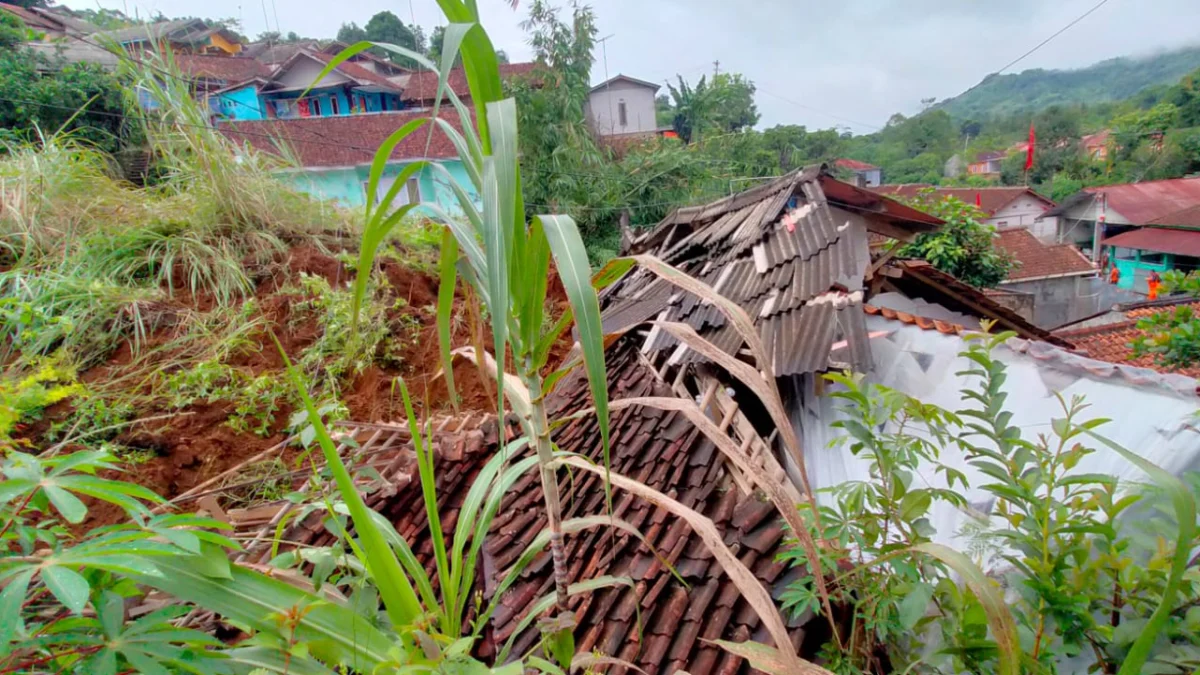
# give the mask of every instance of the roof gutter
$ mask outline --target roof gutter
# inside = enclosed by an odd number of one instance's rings
[[[1062,278],[1078,276],[1092,275],[1098,273],[1094,268],[1093,270],[1072,272],[1063,273],[1015,279],[1008,279],[1001,281],[999,285],[1011,284],[1027,282]]]

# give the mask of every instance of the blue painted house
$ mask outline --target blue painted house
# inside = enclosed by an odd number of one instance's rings
[[[301,49],[280,65],[267,77],[256,77],[228,85],[210,94],[218,101],[219,118],[230,120],[303,119],[315,117],[344,116],[368,113],[394,112],[403,109],[401,86],[385,75],[353,61],[343,62],[318,82],[317,78],[333,57],[322,51]]]
[[[299,166],[280,171],[281,177],[304,192],[354,208],[365,206],[367,180],[376,149],[395,131],[410,121],[428,115],[427,110],[370,114],[313,116],[298,118],[247,120],[219,122],[218,129],[240,146],[253,148],[259,151],[293,158]],[[385,189],[405,165],[422,158],[435,162],[446,171],[425,169],[412,178],[399,194],[396,204],[414,202],[435,204],[452,217],[462,213],[449,181],[454,180],[479,204],[480,200],[452,144],[441,130],[428,125],[396,146],[385,171]],[[459,127],[458,118],[451,111],[442,113],[442,117]],[[441,215],[427,208],[424,213],[432,218]]]

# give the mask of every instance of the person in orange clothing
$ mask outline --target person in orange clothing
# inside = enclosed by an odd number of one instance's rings
[[[1147,279],[1148,291],[1148,300],[1156,300],[1158,297],[1158,293],[1161,283],[1161,278],[1156,271],[1152,270]]]
[[[1114,285],[1118,284],[1120,277],[1120,273],[1116,265],[1114,264],[1111,269],[1109,276],[1109,282]]]

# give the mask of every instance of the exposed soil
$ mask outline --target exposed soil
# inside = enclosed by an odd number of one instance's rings
[[[437,279],[424,270],[410,268],[390,259],[380,264],[396,297],[403,300],[389,314],[392,325],[405,324],[403,334],[392,333],[401,344],[399,367],[371,366],[343,387],[342,397],[352,419],[363,421],[403,421],[404,410],[396,380],[403,376],[418,416],[452,409],[446,379],[442,376],[436,324]],[[120,478],[141,484],[170,499],[284,440],[291,410],[286,406],[275,414],[268,437],[232,430],[226,422],[234,406],[221,402],[208,405],[193,405],[170,418],[133,426],[115,440],[125,446],[154,451],[153,459],[130,467]],[[301,274],[319,275],[335,286],[353,280],[354,272],[334,257],[309,244],[292,248],[283,262],[260,275],[256,294],[264,319],[292,359],[321,335],[323,328],[315,317],[295,320],[291,308],[304,297],[277,293]],[[83,383],[111,382],[137,368],[170,367],[172,353],[163,349],[154,357],[163,363],[146,364],[130,340],[116,348],[106,361],[80,374]],[[475,365],[459,360],[453,369],[461,410],[494,411],[494,387],[483,379]],[[257,375],[273,372],[284,378],[282,360],[268,331],[254,337],[255,345],[229,360],[229,364]],[[64,420],[73,410],[68,402],[51,407],[24,435],[37,447],[47,447],[42,437],[53,422]],[[214,305],[209,298],[195,298],[177,285],[165,312],[205,311]],[[460,293],[452,326],[454,346],[470,345],[472,328]],[[122,521],[125,517],[115,506],[95,504],[83,529]],[[142,349],[166,345],[177,335],[171,321],[167,321],[143,343]],[[556,279],[550,290],[556,317],[566,306],[565,294]],[[555,347],[550,364],[557,364],[572,344],[569,333]],[[136,412],[139,418],[175,412],[153,407]],[[490,345],[491,335],[485,330],[482,339]],[[129,377],[130,386],[136,388],[137,377]]]

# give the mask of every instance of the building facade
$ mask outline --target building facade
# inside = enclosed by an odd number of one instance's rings
[[[585,106],[585,114],[594,132],[601,136],[616,136],[628,134],[653,134],[658,131],[655,98],[660,87],[653,83],[623,75],[619,75],[592,88]]]

